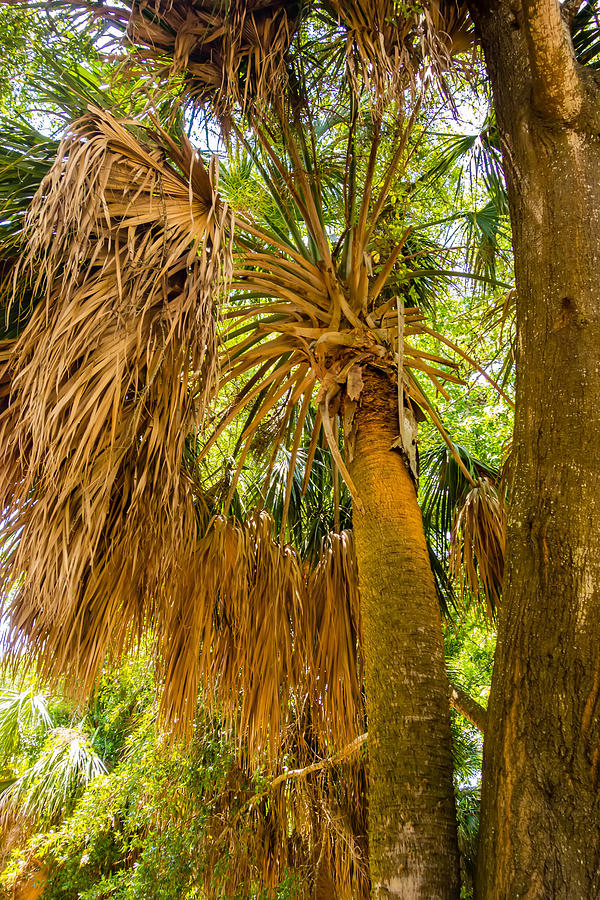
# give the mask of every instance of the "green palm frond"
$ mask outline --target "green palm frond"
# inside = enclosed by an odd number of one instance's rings
[[[475,276],[484,278],[483,284],[495,285],[497,272],[497,260],[502,251],[502,239],[507,246],[510,236],[508,223],[504,214],[499,214],[497,203],[492,199],[479,209],[465,212],[458,218],[454,234],[459,235],[466,248],[466,260],[469,271]]]
[[[16,252],[21,238],[26,213],[41,183],[53,164],[59,145],[59,141],[42,133],[23,118],[0,120],[0,242],[3,260],[9,257],[11,252]]]
[[[22,746],[23,736],[33,730],[40,730],[45,731],[53,727],[52,717],[49,709],[47,696],[34,685],[21,690],[5,689],[0,693],[0,758],[4,766],[18,754]]]
[[[584,0],[573,19],[571,23],[571,34],[576,57],[581,64],[596,68],[600,67],[600,13],[597,0]]]
[[[45,745],[36,761],[0,794],[0,816],[4,824],[14,821],[43,828],[56,824],[71,812],[77,799],[91,781],[106,772],[106,767],[92,747],[88,737],[80,728],[57,728],[50,731]]]
[[[454,134],[445,139],[435,156],[433,163],[423,177],[424,182],[444,177],[454,170],[458,170],[459,188],[465,175],[475,181],[480,179],[495,206],[499,215],[508,216],[508,203],[502,165],[502,153],[499,134],[493,112],[491,112],[478,131],[466,134]]]

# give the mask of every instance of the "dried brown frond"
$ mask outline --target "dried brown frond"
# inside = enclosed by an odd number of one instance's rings
[[[451,92],[446,83],[446,76],[453,67],[456,56],[466,53],[474,48],[476,39],[467,3],[462,0],[428,0],[423,6],[422,33],[422,54],[428,75],[434,78],[451,101]]]
[[[351,532],[332,533],[323,541],[319,562],[310,577],[308,588],[310,603],[314,606],[316,643],[313,670],[315,682],[315,716],[322,716],[322,723],[318,723],[324,734],[330,734],[334,746],[339,747],[353,739],[364,726],[364,714],[362,698],[362,674],[360,666],[361,626],[357,567]]]
[[[258,513],[243,526],[217,516],[197,546],[190,590],[181,608],[165,607],[165,619],[159,622],[159,631],[166,636],[163,708],[167,719],[180,713],[185,697],[195,696],[187,686],[202,684],[208,697],[212,697],[228,725],[236,730],[246,755],[256,760],[268,755],[272,761],[278,752],[289,711],[291,691],[305,679],[308,649],[305,637],[312,632],[303,620],[308,614],[302,565],[291,548],[279,546],[274,537],[272,520],[266,513]]]
[[[87,116],[72,126],[62,143],[56,161],[34,199],[26,224],[27,255],[20,267],[43,298],[5,363],[11,386],[9,405],[0,416],[1,477],[0,496],[7,499],[3,520],[4,548],[2,575],[11,650],[38,654],[49,677],[69,671],[83,690],[89,687],[109,645],[120,651],[150,619],[179,604],[190,591],[190,562],[196,550],[197,530],[192,484],[182,467],[185,438],[197,426],[214,386],[216,373],[214,295],[219,289],[228,253],[229,214],[216,195],[216,171],[207,170],[187,140],[177,147],[166,133],[115,119],[111,114],[93,108]]]
[[[468,590],[473,596],[484,597],[490,617],[494,614],[501,596],[503,579],[506,532],[506,508],[503,492],[488,478],[484,476],[469,490],[462,505],[456,516],[452,531],[450,558],[450,571],[457,579],[463,596]]]
[[[286,55],[296,28],[298,4],[289,0],[234,0],[228,3],[207,3],[196,0],[128,0],[129,11],[127,34],[134,51],[132,62],[137,61],[150,70],[160,85],[180,78],[186,98],[196,103],[208,102],[219,117],[227,123],[235,106],[244,109],[250,104],[255,108],[281,96],[287,81]]]
[[[216,516],[200,539],[189,573],[189,592],[159,606],[157,618],[163,688],[162,711],[166,723],[194,711],[185,707],[196,694],[199,685],[225,723],[237,736],[240,753],[255,766],[267,758],[272,767],[278,765],[287,751],[287,737],[310,708],[311,730],[326,755],[348,743],[364,730],[360,652],[360,620],[357,572],[351,533],[331,534],[324,542],[319,562],[311,574],[292,549],[277,542],[271,518],[264,512],[257,512],[244,525]]]
[[[11,354],[12,341],[0,341],[0,415],[8,409],[11,384],[9,370],[9,362]]]
[[[347,57],[350,75],[358,93],[361,83],[365,85],[375,109],[380,113],[391,100],[401,100],[407,87],[414,82],[418,65],[418,37],[417,33],[418,13],[416,7],[396,0],[328,0],[332,12],[347,29]]]
[[[367,88],[373,108],[379,115],[392,100],[401,101],[404,93],[409,86],[414,90],[417,80],[433,74],[443,87],[445,76],[455,55],[468,49],[474,41],[467,4],[453,0],[431,0],[425,3],[408,3],[395,0],[328,0],[328,5],[347,30],[347,57],[350,74],[357,91],[362,83]]]

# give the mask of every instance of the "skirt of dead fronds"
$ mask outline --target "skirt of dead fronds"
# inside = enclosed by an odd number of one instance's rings
[[[160,84],[181,82],[185,97],[195,103],[208,102],[219,118],[228,121],[234,107],[245,109],[248,103],[260,106],[280,96],[285,87],[287,76],[286,55],[297,26],[298,2],[288,0],[234,0],[228,3],[201,3],[194,0],[129,0],[127,35],[133,49],[132,61],[150,69]]]
[[[206,829],[212,840],[204,887],[207,897],[234,896],[240,885],[255,882],[270,896],[276,896],[275,889],[285,876],[294,873],[298,876],[297,896],[306,900],[369,900],[370,890],[367,840],[367,769],[364,756],[359,753],[340,764],[329,766],[277,785],[274,789],[267,787],[257,795],[251,779],[240,770],[237,778],[219,798],[214,817]],[[214,879],[224,854],[230,862],[221,880]],[[290,748],[290,764],[297,766],[301,758]]]
[[[190,563],[196,551],[197,529],[192,486],[183,464],[185,438],[198,424],[214,386],[216,371],[214,294],[219,288],[229,254],[226,235],[229,217],[216,192],[216,171],[206,168],[187,140],[177,146],[166,133],[119,121],[107,112],[95,110],[72,126],[61,145],[56,162],[39,189],[28,216],[20,272],[26,274],[32,291],[41,297],[27,327],[1,358],[2,404],[0,415],[0,496],[3,502],[1,573],[10,651],[38,654],[48,676],[70,672],[81,689],[89,687],[109,647],[124,647],[162,605],[175,608],[191,592]]]
[[[237,733],[240,752],[249,759],[267,761],[275,770],[285,753],[285,735],[310,717],[310,728],[327,754],[344,745],[364,730],[360,667],[360,624],[357,575],[351,534],[332,535],[325,540],[319,565],[311,572],[290,547],[281,547],[274,537],[272,520],[265,512],[256,514],[243,526],[219,517],[215,518],[198,544],[192,577],[194,585],[183,606],[162,605],[157,633],[165,636],[163,706],[164,721],[174,723],[189,704],[195,704],[194,688],[199,682],[226,724]]]
[[[380,114],[391,100],[400,100],[408,87],[414,89],[417,81],[432,75],[444,89],[446,74],[451,67],[453,57],[469,48],[473,41],[472,27],[468,17],[467,4],[453,0],[434,0],[418,5],[390,0],[328,0],[331,10],[347,30],[347,57],[351,77],[357,90],[364,84],[376,112]]]

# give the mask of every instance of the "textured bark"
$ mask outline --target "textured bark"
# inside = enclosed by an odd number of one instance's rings
[[[351,472],[365,511],[355,510],[353,517],[363,616],[367,715],[369,734],[369,854],[373,898],[442,899],[458,897],[458,859],[450,745],[448,694],[439,609],[414,485],[401,455],[390,449],[398,430],[396,389],[385,377],[366,369],[363,374],[364,386],[356,416],[357,435]]]
[[[517,296],[517,407],[514,436],[515,455],[509,515],[505,585],[485,742],[477,895],[480,900],[512,900],[523,897],[583,900],[600,896],[599,690],[600,678],[600,154],[597,77],[574,64],[569,40],[559,20],[557,0],[526,0],[522,2],[472,3],[484,48],[501,133],[513,231]]]

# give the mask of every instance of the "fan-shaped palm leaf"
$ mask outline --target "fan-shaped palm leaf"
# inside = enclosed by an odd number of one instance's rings
[[[598,68],[600,64],[600,20],[597,2],[593,0],[586,0],[577,6],[577,11],[571,22],[571,33],[576,57],[581,64],[588,65]]]
[[[22,823],[42,827],[55,824],[67,815],[83,790],[93,779],[106,772],[105,765],[93,749],[86,734],[78,728],[56,728],[51,731],[44,747],[36,762],[21,775],[14,783],[0,794],[0,817],[4,825],[9,821],[17,820]]]
[[[5,689],[0,693],[0,758],[4,765],[19,752],[24,734],[32,729],[51,729],[53,724],[46,697],[34,684],[21,690]]]

